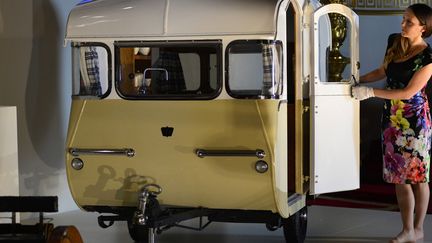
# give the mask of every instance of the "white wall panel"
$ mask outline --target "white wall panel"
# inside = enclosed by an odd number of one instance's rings
[[[19,183],[18,160],[18,151],[17,130],[16,107],[8,106],[0,106],[0,185],[2,185],[0,188],[0,196],[19,196]],[[1,213],[0,217],[10,217],[10,213]],[[9,223],[11,220],[1,219],[0,222],[5,223]]]

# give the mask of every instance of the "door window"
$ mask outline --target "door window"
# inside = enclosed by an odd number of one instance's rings
[[[346,17],[338,13],[328,13],[330,14],[320,16],[318,23],[319,26],[318,31],[318,57],[319,63],[325,63],[325,65],[319,65],[319,69],[318,71],[320,82],[350,82],[352,78],[351,57],[351,39],[352,37],[351,32],[352,28],[351,23]],[[327,27],[331,25],[331,29]]]

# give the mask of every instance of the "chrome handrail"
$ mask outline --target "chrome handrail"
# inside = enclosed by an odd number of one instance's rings
[[[255,156],[260,159],[261,159],[265,157],[265,153],[264,151],[260,149],[252,150],[212,150],[200,149],[196,149],[196,151],[195,152],[197,156],[201,158],[208,157],[220,156],[224,156],[249,157]]]
[[[167,69],[163,68],[146,68],[143,73],[143,78],[146,79],[146,72],[149,71],[161,71],[165,73],[165,80],[169,80],[169,75]]]
[[[135,150],[131,148],[117,149],[93,149],[73,148],[69,148],[69,153],[76,157],[76,156],[85,155],[125,155],[128,157],[133,157],[135,154]]]

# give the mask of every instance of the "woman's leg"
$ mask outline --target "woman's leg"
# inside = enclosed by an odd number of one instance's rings
[[[403,224],[403,228],[396,238],[394,238],[391,242],[397,243],[402,242],[415,242],[416,238],[414,228],[414,214],[415,200],[413,190],[410,184],[396,184],[395,186],[397,199]]]
[[[429,187],[428,183],[422,183],[418,184],[414,184],[413,186],[413,190],[415,199],[415,208],[414,227],[416,234],[416,239],[422,239],[424,236],[423,230],[423,226],[424,220],[426,215],[429,202],[429,198],[430,194]]]

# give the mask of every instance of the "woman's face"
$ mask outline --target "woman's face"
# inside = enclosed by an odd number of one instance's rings
[[[422,26],[417,18],[414,14],[410,9],[407,9],[403,15],[403,19],[401,25],[401,30],[402,30],[401,34],[402,36],[410,39],[414,39],[422,36],[422,34],[425,30],[425,26]]]

